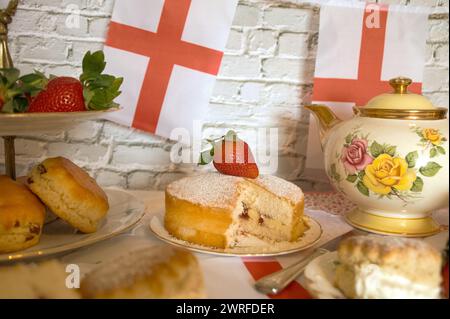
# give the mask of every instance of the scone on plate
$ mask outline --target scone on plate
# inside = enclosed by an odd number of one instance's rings
[[[27,187],[20,183],[13,180],[6,176],[0,176],[0,253],[12,252],[25,249],[38,243],[40,238],[45,217],[45,207],[39,200]]]
[[[52,260],[36,264],[19,264],[12,266],[0,267],[0,299],[76,299],[80,298],[79,294],[77,289],[71,289],[66,286],[66,279],[68,275],[65,271],[64,266],[56,260]]]
[[[58,219],[58,216],[57,216],[46,207],[46,211],[44,223],[44,226]],[[16,181],[28,187],[28,182],[27,184],[28,177],[26,176],[21,176],[16,178]]]
[[[346,239],[340,243],[338,251],[339,263],[336,270],[336,285],[348,298],[384,299],[439,298],[440,292],[442,262],[440,253],[426,242],[415,239],[370,235],[368,236],[357,236]]]
[[[249,237],[255,237],[268,243],[296,241],[308,228],[307,219],[303,216],[304,202],[304,195],[299,187],[278,177],[267,175],[262,175],[255,179],[251,179],[214,173],[208,173],[184,178],[168,185],[165,194],[165,205],[166,210],[164,224],[168,232],[175,237],[192,243],[219,248],[229,248],[238,246],[245,242],[249,242]]]
[[[75,228],[85,233],[91,233],[96,231],[99,223],[103,217],[107,214],[109,208],[107,195],[98,185],[94,179],[89,176],[85,171],[66,158],[60,157],[47,159],[34,167],[28,175],[27,184],[30,189],[50,208],[53,213],[70,224]]]
[[[143,299],[170,298],[181,299],[205,297],[202,273],[196,257],[187,251],[178,249],[165,245],[159,245],[133,251],[97,268],[87,274],[81,283],[81,290],[83,298],[117,299]]]

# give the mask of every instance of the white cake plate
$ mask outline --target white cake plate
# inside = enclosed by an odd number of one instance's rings
[[[334,285],[335,280],[336,264],[338,260],[337,252],[335,250],[334,252],[330,252],[318,257],[309,263],[304,272],[304,274],[306,281],[306,288],[313,297],[317,299],[344,299],[346,298],[342,292],[337,288]]]
[[[49,133],[57,131],[61,131],[69,129],[87,120],[100,119],[109,114],[120,109],[109,109],[107,110],[76,112],[61,112],[39,113],[18,113],[12,114],[4,113],[0,113],[0,136],[4,138],[5,160],[6,174],[15,180],[15,160],[14,139],[18,136],[20,137],[33,136],[40,133]]]
[[[154,235],[163,241],[172,245],[189,250],[200,253],[222,256],[235,257],[235,256],[244,257],[265,257],[286,255],[304,250],[313,246],[322,237],[322,227],[317,221],[310,217],[309,217],[309,225],[310,227],[301,238],[294,242],[288,242],[281,244],[269,244],[255,237],[249,238],[249,246],[244,245],[236,247],[224,249],[203,246],[181,240],[170,235],[163,225],[164,212],[160,212],[152,218],[149,226]]]

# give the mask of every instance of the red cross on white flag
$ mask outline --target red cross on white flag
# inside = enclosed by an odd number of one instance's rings
[[[112,121],[169,138],[172,129],[181,127],[191,131],[195,120],[201,120],[204,116],[220,65],[238,0],[116,0],[104,49],[108,62],[107,71],[124,77],[123,92],[117,101],[123,109],[109,117]]]
[[[352,117],[352,107],[356,105],[363,106],[374,96],[391,91],[388,80],[398,76],[405,76],[413,79],[413,84],[409,86],[409,90],[416,93],[421,93],[425,57],[428,16],[429,12],[428,8],[394,5],[384,5],[354,1],[334,0],[321,7],[320,18],[319,39],[313,90],[313,103],[328,105],[342,120]],[[309,131],[305,177],[326,179],[323,169],[323,155],[320,144],[317,126],[315,120],[311,118]]]

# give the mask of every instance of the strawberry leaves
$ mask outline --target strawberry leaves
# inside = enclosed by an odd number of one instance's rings
[[[232,130],[229,130],[225,135],[215,139],[206,139],[206,140],[210,146],[211,147],[201,152],[200,157],[198,164],[199,166],[206,165],[212,162],[214,157],[216,143],[222,141],[227,141],[236,142],[238,138],[236,132]]]
[[[121,94],[120,88],[123,82],[123,78],[117,78],[111,75],[103,74],[106,64],[104,54],[101,50],[93,53],[89,51],[85,56],[82,63],[83,72],[80,78],[84,88],[83,93],[86,105],[89,110],[102,110],[118,106],[113,100]]]
[[[9,68],[7,69],[0,69],[0,111],[6,113],[10,113],[25,112],[28,106],[29,102],[27,97],[30,97],[34,94],[40,91],[43,86],[45,86],[46,81],[42,78],[42,74],[31,74],[20,77],[20,70],[13,68]]]
[[[5,69],[0,69],[0,73],[1,75],[0,77],[2,86],[9,87],[10,87],[17,83],[16,82],[18,79],[20,75],[20,71],[18,69],[14,68],[9,68]]]
[[[209,149],[202,152],[201,151],[200,158],[198,164],[200,166],[206,165],[210,163],[213,160],[214,156],[214,146]]]
[[[35,71],[35,73],[28,74],[23,76],[19,78],[20,83],[24,93],[28,94],[31,98],[35,96],[46,87],[49,81],[49,79],[42,73],[38,71]]]
[[[103,72],[106,66],[104,55],[103,51],[97,51],[92,54],[89,50],[85,55],[83,59],[82,64],[83,73],[80,77],[81,82],[92,80],[94,79]]]
[[[123,78],[117,78],[111,75],[103,74],[106,66],[105,57],[103,51],[97,51],[92,54],[89,50],[83,58],[82,66],[83,72],[79,79],[83,87],[83,97],[87,110],[103,110],[118,106],[113,100],[121,94],[120,88],[123,82]],[[32,100],[40,93],[46,89],[48,84],[55,76],[48,78],[42,73],[37,71],[20,77],[20,70],[13,68],[7,69],[0,69],[0,112],[11,113],[27,111]]]

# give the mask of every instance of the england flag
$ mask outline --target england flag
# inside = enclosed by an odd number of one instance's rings
[[[206,112],[212,90],[220,67],[224,49],[229,33],[238,0],[116,0],[104,49],[107,60],[107,72],[124,77],[122,94],[117,100],[123,109],[109,116],[110,120],[164,137],[169,137],[173,128],[184,128],[192,132],[193,121],[201,120]]]

